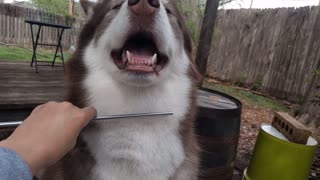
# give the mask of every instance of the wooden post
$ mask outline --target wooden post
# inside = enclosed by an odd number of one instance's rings
[[[74,0],[69,0],[69,12],[70,16],[73,16],[74,14]]]
[[[219,5],[219,0],[207,0],[207,2],[203,20],[202,25],[202,26],[197,53],[196,60],[196,64],[198,67],[201,74],[205,77],[206,73],[207,62],[211,48],[213,32],[214,32],[214,27]],[[202,86],[203,82],[204,79],[203,79],[200,86]]]

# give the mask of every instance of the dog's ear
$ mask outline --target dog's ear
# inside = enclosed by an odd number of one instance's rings
[[[95,3],[88,0],[80,0],[80,3],[84,11],[87,16],[87,17],[91,17],[93,14],[93,10]]]

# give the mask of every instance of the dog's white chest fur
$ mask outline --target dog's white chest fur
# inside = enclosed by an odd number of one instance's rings
[[[150,117],[116,120],[100,123],[98,130],[84,132],[84,138],[97,162],[93,172],[93,179],[122,180],[130,179],[131,180],[157,179],[166,180],[173,175],[176,170],[185,158],[183,147],[179,132],[179,126],[185,115],[189,107],[189,94],[191,86],[191,82],[187,76],[172,75],[169,79],[156,87],[142,88],[125,88],[125,85],[115,81],[104,72],[97,70],[90,72],[90,69],[88,75],[84,82],[84,85],[89,95],[88,100],[93,106],[97,108],[99,115],[145,112],[160,112],[171,111],[175,114],[172,116]]]

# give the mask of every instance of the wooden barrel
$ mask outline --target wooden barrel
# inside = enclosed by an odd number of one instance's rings
[[[196,130],[201,150],[201,158],[200,179],[209,180],[230,180],[232,179],[236,155],[239,136],[240,132],[241,112],[242,105],[240,101],[223,93],[206,89],[198,90],[198,111],[196,125]]]

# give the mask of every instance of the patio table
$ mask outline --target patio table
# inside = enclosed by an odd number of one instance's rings
[[[49,66],[47,65],[41,65],[37,63],[40,62],[44,62],[51,63],[51,65],[48,65],[54,67],[55,63],[57,57],[60,57],[62,61],[62,65],[64,69],[64,60],[62,44],[61,42],[64,31],[64,30],[69,29],[71,29],[71,27],[69,26],[62,25],[44,22],[32,20],[25,20],[25,24],[26,23],[30,24],[32,40],[33,48],[33,54],[31,64],[32,67],[34,63],[35,65],[36,73],[38,73],[38,66]],[[39,39],[41,30],[44,26],[57,29],[57,44],[51,44],[39,43]],[[55,52],[54,57],[52,62],[46,61],[38,61],[37,58],[37,47],[38,45],[47,46],[51,46],[55,47]],[[33,30],[33,26],[38,26],[38,30],[36,36],[34,35]],[[58,55],[58,51],[60,51],[60,55]]]

